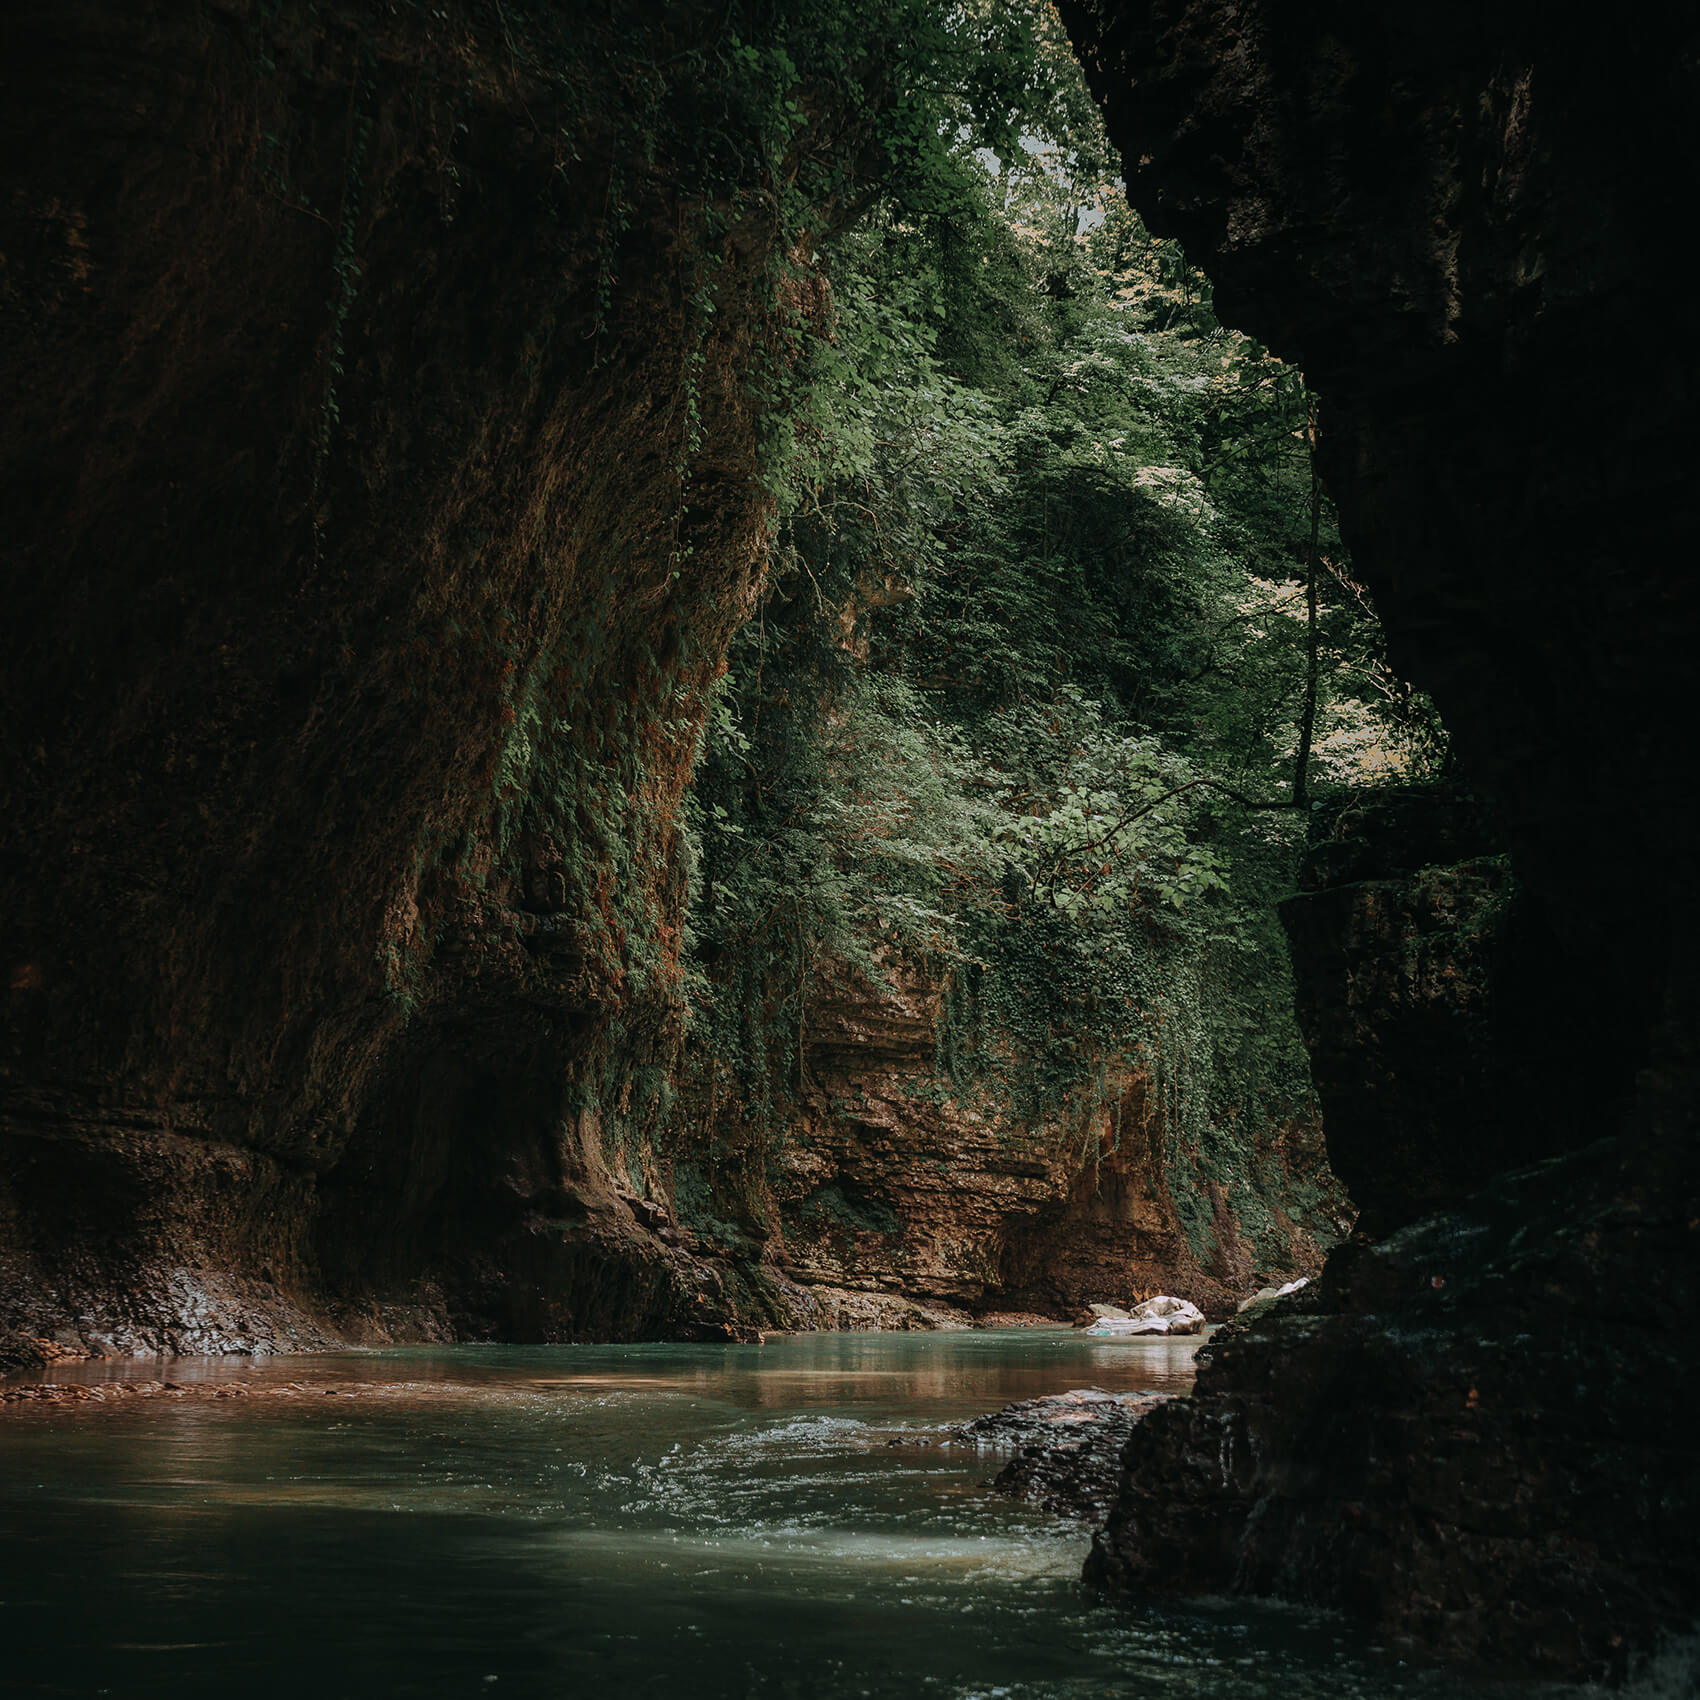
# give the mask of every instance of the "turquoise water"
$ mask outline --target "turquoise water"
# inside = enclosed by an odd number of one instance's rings
[[[129,1366],[121,1373],[304,1388],[270,1397],[128,1399],[121,1404],[0,1410],[0,1689],[17,1695],[270,1696],[695,1697],[734,1700],[1245,1700],[1486,1694],[1452,1674],[1416,1670],[1329,1620],[1243,1604],[1181,1609],[1108,1605],[1078,1583],[1085,1531],[985,1491],[1002,1458],[948,1442],[951,1425],[1016,1399],[1081,1386],[1182,1391],[1191,1382],[1191,1341],[1088,1341],[1063,1330],[927,1335],[812,1335],[751,1347],[681,1346],[419,1349],[271,1361]]]

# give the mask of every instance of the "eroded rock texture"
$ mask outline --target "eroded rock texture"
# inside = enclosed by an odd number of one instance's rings
[[[626,133],[645,65],[690,42],[693,10],[591,19],[550,7],[77,3],[7,18],[3,272],[6,545],[5,788],[0,804],[7,1023],[0,1073],[0,1332],[94,1348],[218,1350],[447,1330],[556,1337],[713,1323],[714,1276],[655,1230],[641,1140],[621,1141],[675,1047],[682,868],[675,817],[708,687],[749,600],[765,529],[751,376],[785,355],[759,216],[709,230],[707,154],[635,148]]]
[[[770,1130],[714,1119],[700,1100],[683,1120],[714,1134],[710,1145],[683,1140],[674,1195],[703,1241],[753,1265],[759,1286],[781,1279],[774,1322],[845,1327],[945,1327],[1000,1313],[1068,1321],[1092,1301],[1131,1303],[1165,1292],[1191,1298],[1213,1316],[1224,1316],[1268,1273],[1310,1272],[1350,1226],[1352,1215],[1325,1160],[1315,1121],[1280,1126],[1241,1158],[1230,1188],[1203,1180],[1170,1135],[1145,1075],[1133,1071],[1088,1101],[1025,1111],[991,1080],[956,1088],[938,1061],[945,986],[913,964],[892,963],[885,986],[842,967],[827,975],[808,1007],[803,1088]],[[1190,1224],[1178,1202],[1190,1190],[1197,1201]]]
[[[1095,1575],[1126,1587],[1270,1593],[1347,1608],[1445,1650],[1580,1672],[1610,1671],[1700,1610],[1695,1355],[1682,1324],[1700,1294],[1700,1190],[1695,1176],[1697,751],[1691,685],[1696,641],[1695,354],[1669,314],[1685,234],[1671,209],[1694,197],[1700,53],[1691,11],[1661,4],[1619,20],[1526,5],[1400,8],[1065,0],[1065,11],[1145,217],[1212,274],[1221,315],[1300,363],[1322,394],[1325,467],[1358,568],[1372,587],[1397,665],[1434,695],[1506,832],[1521,893],[1510,931],[1477,925],[1500,875],[1440,850],[1353,869],[1346,851],[1321,891],[1288,912],[1332,1145],[1377,1240],[1336,1252],[1324,1280],[1217,1350],[1191,1401],[1167,1407],[1135,1432],[1121,1498],[1092,1561]],[[1627,353],[1631,326],[1650,330],[1658,352]]]

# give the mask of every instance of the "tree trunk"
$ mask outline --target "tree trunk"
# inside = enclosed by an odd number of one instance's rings
[[[1306,560],[1306,601],[1307,623],[1306,677],[1293,782],[1293,805],[1301,808],[1308,803],[1308,772],[1314,735],[1319,678],[1318,585],[1318,551],[1321,505],[1321,484],[1316,462],[1317,414],[1315,398],[1311,398],[1308,405],[1307,432],[1310,466],[1310,521]]]

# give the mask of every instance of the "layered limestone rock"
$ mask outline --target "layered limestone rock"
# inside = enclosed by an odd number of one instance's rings
[[[721,1126],[714,1151],[681,1160],[675,1193],[682,1221],[743,1266],[780,1324],[858,1327],[949,1327],[998,1314],[1069,1321],[1093,1301],[1132,1304],[1169,1292],[1193,1301],[1212,1317],[1226,1316],[1265,1273],[1313,1270],[1352,1221],[1311,1125],[1277,1128],[1214,1193],[1214,1208],[1202,1226],[1190,1229],[1176,1203],[1183,1189],[1210,1194],[1183,1151],[1173,1148],[1145,1076],[1130,1072],[1087,1099],[1024,1118],[1005,1090],[954,1088],[938,1061],[945,988],[913,965],[891,964],[884,986],[847,971],[811,1001],[807,1017],[804,1088],[772,1132]]]
[[[784,313],[769,284],[774,231],[759,214],[711,221],[712,164],[683,130],[630,146],[632,66],[675,62],[700,20],[690,7],[587,21],[525,4],[407,8],[85,3],[8,20],[3,294],[7,553],[0,869],[8,1016],[0,1070],[0,1327],[22,1350],[236,1350],[450,1331],[544,1338],[698,1327],[722,1313],[712,1273],[658,1231],[641,1135],[647,1088],[676,1052],[682,865],[676,811],[725,639],[748,609],[766,531],[752,375],[784,357]]]
[[[1164,1408],[1134,1434],[1120,1502],[1094,1557],[1094,1574],[1125,1587],[1258,1592],[1346,1608],[1434,1647],[1577,1674],[1619,1671],[1665,1629],[1686,1629],[1700,1595],[1699,1503],[1693,1461],[1694,1354],[1679,1330],[1700,1292],[1700,1178],[1696,1174],[1697,757],[1690,675],[1700,629],[1693,492],[1697,375],[1691,344],[1665,338],[1655,358],[1622,357],[1623,329],[1664,324],[1683,233],[1672,214],[1700,173],[1690,134],[1700,83],[1692,16],[1669,4],[1644,8],[1620,28],[1552,7],[1307,9],[1211,0],[1062,0],[1142,214],[1213,276],[1220,314],[1302,365],[1322,396],[1323,464],[1359,574],[1371,585],[1396,667],[1431,692],[1504,828],[1521,897],[1507,925],[1483,925],[1505,894],[1503,870],[1443,852],[1352,868],[1353,850],[1288,914],[1332,1151],[1377,1237],[1335,1254],[1324,1277],[1214,1352],[1191,1401]]]

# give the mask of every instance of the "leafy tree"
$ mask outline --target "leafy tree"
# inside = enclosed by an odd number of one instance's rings
[[[1314,467],[1315,407],[1297,371],[1214,320],[1208,286],[1125,207],[1113,157],[1053,18],[1033,12],[1023,65],[978,43],[1007,98],[998,124],[969,124],[973,72],[917,102],[881,196],[825,246],[835,303],[830,330],[808,342],[794,378],[768,598],[737,639],[697,779],[696,1049],[739,1124],[782,1128],[793,1094],[806,1084],[808,1005],[824,979],[858,974],[878,983],[896,957],[927,961],[952,989],[938,1072],[943,1090],[993,1090],[1028,1115],[1088,1109],[1122,1063],[1147,1073],[1175,1160],[1224,1183],[1244,1177],[1271,1129],[1306,1109],[1309,1087],[1274,901],[1289,886],[1313,794],[1433,761],[1433,717],[1391,675]]]

